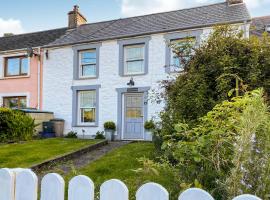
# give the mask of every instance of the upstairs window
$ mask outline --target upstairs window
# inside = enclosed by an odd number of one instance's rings
[[[91,90],[87,91],[79,91],[78,94],[78,104],[79,102],[78,109],[78,120],[79,124],[84,125],[94,125],[96,122],[96,90]]]
[[[26,108],[27,106],[27,98],[25,96],[22,96],[18,97],[3,97],[3,106],[7,108]]]
[[[85,50],[87,51],[83,51],[79,52],[79,66],[80,64],[79,73],[79,78],[93,78],[97,77],[97,57],[96,50]]]
[[[5,58],[5,75],[6,77],[19,76],[27,76],[29,73],[29,65],[28,58],[26,56],[22,56],[20,57],[11,57]]]
[[[132,45],[124,46],[124,75],[130,75],[143,74],[145,71],[145,57],[144,59],[145,51],[145,45],[143,44],[141,45]]]
[[[171,55],[170,68],[170,72],[182,72],[184,69],[184,65],[183,61],[188,62],[192,53],[191,51],[190,53],[190,47],[191,47],[195,46],[196,40],[195,38],[188,38],[184,39],[180,39],[172,40],[171,43]],[[181,55],[181,56],[179,55],[180,53]]]

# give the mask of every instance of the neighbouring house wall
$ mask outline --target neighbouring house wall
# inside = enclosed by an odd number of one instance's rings
[[[102,131],[104,122],[109,121],[114,121],[118,126],[119,116],[118,106],[119,100],[117,89],[122,88],[128,88],[127,84],[129,81],[131,76],[119,76],[119,45],[117,40],[102,42],[100,47],[99,70],[99,75],[97,79],[75,80],[73,75],[73,62],[74,52],[71,46],[59,48],[49,49],[49,59],[44,58],[43,96],[43,109],[54,112],[56,118],[63,118],[65,121],[65,133],[72,131],[77,132],[80,136],[85,135],[88,137],[95,135],[97,131]],[[165,40],[167,34],[158,34],[150,36],[149,46],[148,67],[148,72],[143,75],[134,76],[135,86],[137,88],[151,88],[148,93],[147,114],[147,120],[158,117],[159,112],[164,108],[165,102],[158,104],[150,97],[154,96],[153,90],[159,90],[159,81],[168,79],[170,77],[175,77],[175,75],[166,73],[165,67],[166,59],[166,45]],[[72,126],[72,105],[73,97],[72,86],[98,86],[99,96],[99,118],[97,126],[91,127],[80,127]],[[202,30],[194,30],[201,33],[199,37],[201,41],[207,37],[213,28],[207,28]],[[118,127],[117,139],[119,139],[121,134]]]
[[[29,74],[28,76],[8,77],[4,77],[4,57],[9,57],[21,55],[25,55],[25,52],[21,52],[19,53],[12,53],[0,54],[0,105],[4,104],[3,103],[3,97],[14,96],[26,96],[27,98],[27,106],[33,108],[38,108],[38,68],[39,60],[38,56],[35,56],[31,58],[29,58],[30,67]]]

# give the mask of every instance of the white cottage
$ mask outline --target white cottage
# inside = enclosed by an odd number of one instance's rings
[[[81,137],[93,138],[97,132],[103,130],[103,124],[107,121],[113,121],[117,124],[116,138],[120,140],[152,140],[144,129],[144,122],[158,116],[159,112],[163,109],[164,103],[157,104],[150,101],[148,96],[152,89],[157,89],[159,81],[166,79],[181,67],[166,43],[192,36],[198,45],[202,39],[206,38],[214,25],[227,23],[236,25],[243,29],[248,37],[250,18],[248,10],[242,0],[227,0],[226,2],[187,9],[102,22],[86,24],[86,20],[79,12],[77,6],[69,15],[69,25],[71,29],[59,39],[45,47],[43,87],[43,108],[54,112],[56,117],[65,119],[65,132],[74,131]]]

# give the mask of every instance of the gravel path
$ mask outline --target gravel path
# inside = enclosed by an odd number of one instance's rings
[[[69,160],[55,164],[46,169],[44,169],[41,171],[35,171],[39,178],[40,181],[41,179],[45,174],[53,172],[56,173],[63,175],[70,173],[70,172],[88,165],[93,162],[110,152],[122,146],[126,145],[130,143],[129,141],[117,141],[113,142],[109,142],[109,144],[98,148],[98,149],[91,151],[80,156],[74,159]]]

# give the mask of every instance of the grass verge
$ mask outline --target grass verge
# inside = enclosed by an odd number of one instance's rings
[[[102,140],[84,140],[76,139],[56,138],[51,139],[41,140],[35,140],[22,143],[0,145],[0,168],[27,168],[33,165],[38,164],[46,160],[55,158],[56,157],[88,146],[92,144],[96,144]]]

